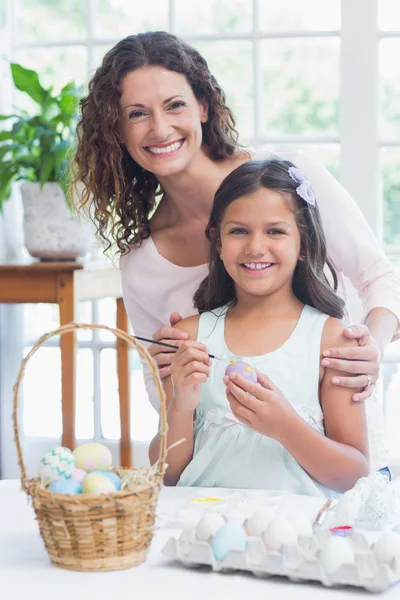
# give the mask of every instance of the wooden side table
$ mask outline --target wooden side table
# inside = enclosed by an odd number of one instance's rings
[[[77,306],[80,301],[101,299],[111,297],[116,298],[116,326],[124,331],[128,331],[128,320],[122,297],[119,270],[111,264],[104,262],[37,262],[32,259],[22,263],[18,262],[0,264],[0,303],[57,303],[59,307],[61,326],[78,319]],[[60,337],[62,385],[62,444],[71,449],[75,447],[76,360],[76,335],[74,331]],[[130,467],[132,463],[132,454],[130,424],[129,347],[123,340],[117,339],[116,343],[121,431],[120,450],[120,461],[122,467]]]

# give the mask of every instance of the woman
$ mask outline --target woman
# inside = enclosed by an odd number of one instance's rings
[[[120,263],[125,304],[135,333],[147,337],[154,333],[154,340],[173,340],[176,345],[187,336],[172,325],[195,312],[191,298],[208,271],[205,231],[215,192],[225,177],[237,167],[252,158],[262,158],[260,153],[251,154],[239,146],[232,113],[226,103],[224,94],[199,53],[178,38],[165,32],[149,32],[125,38],[107,53],[89,84],[89,92],[82,102],[82,115],[78,128],[78,145],[74,162],[76,182],[83,184],[82,206],[92,211],[101,239],[115,241],[122,255]],[[400,319],[400,283],[357,206],[340,184],[321,166],[302,153],[282,152],[279,157],[293,162],[309,179],[317,197],[327,240],[328,254],[339,275],[340,291],[344,296],[343,275],[348,276],[360,295],[364,307],[365,324],[355,326],[345,334],[358,340],[359,348],[331,348],[321,364],[345,372],[334,384],[365,389],[353,398],[360,401],[369,398],[379,374],[379,362],[387,345],[397,333]],[[367,406],[369,422],[371,468],[381,468],[388,465],[382,412],[376,399],[370,399]],[[150,350],[161,369],[161,376],[168,375],[171,356],[165,348],[153,345]],[[145,377],[151,401],[157,408],[157,398],[148,370]]]

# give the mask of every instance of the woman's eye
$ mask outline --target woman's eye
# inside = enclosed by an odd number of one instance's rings
[[[275,235],[284,234],[284,231],[277,229],[272,229],[268,230],[268,233],[271,234]]]
[[[185,106],[185,103],[181,101],[177,101],[173,103],[169,106],[169,109],[177,109],[181,108]]]
[[[247,231],[245,229],[241,228],[236,228],[230,231],[231,234],[238,235],[247,233]]]
[[[146,114],[142,111],[133,111],[129,113],[128,117],[130,120],[137,119],[141,117]]]

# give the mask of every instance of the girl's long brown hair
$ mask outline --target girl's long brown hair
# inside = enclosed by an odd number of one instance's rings
[[[249,195],[263,188],[291,194],[297,208],[295,214],[296,221],[300,234],[301,247],[300,252],[304,259],[298,262],[293,276],[292,287],[294,293],[300,301],[336,318],[342,318],[344,314],[344,301],[334,292],[337,288],[337,275],[333,265],[327,255],[326,242],[319,211],[317,206],[312,206],[300,198],[296,191],[298,184],[290,177],[288,169],[295,166],[292,162],[271,158],[263,161],[250,161],[243,164],[230,173],[221,184],[216,193],[209,221],[206,230],[206,236],[209,242],[209,274],[202,282],[194,297],[194,305],[200,313],[212,310],[228,304],[235,304],[237,299],[234,282],[226,270],[218,252],[217,243],[220,238],[220,229],[222,220],[228,206],[238,198]],[[333,290],[324,272],[325,264],[329,268],[333,279]]]
[[[203,125],[203,144],[210,158],[217,161],[232,157],[240,148],[233,115],[226,103],[225,94],[209,70],[206,60],[193,48],[174,35],[160,31],[128,36],[115,45],[105,56],[101,65],[90,80],[88,94],[81,102],[81,116],[77,129],[77,149],[72,162],[72,192],[79,198],[78,207],[87,210],[95,223],[99,239],[109,245],[115,241],[121,253],[129,251],[129,245],[139,243],[150,235],[149,218],[156,205],[157,197],[163,193],[155,174],[145,170],[132,159],[119,137],[119,106],[121,94],[121,81],[130,72],[147,65],[156,65],[184,75],[198,100],[205,100],[208,105],[208,120]]]

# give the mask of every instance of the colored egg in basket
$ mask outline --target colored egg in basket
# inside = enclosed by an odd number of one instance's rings
[[[38,473],[41,481],[46,484],[50,483],[59,479],[66,479],[70,478],[75,468],[75,458],[72,452],[67,448],[59,446],[55,448],[44,456],[40,462]]]

